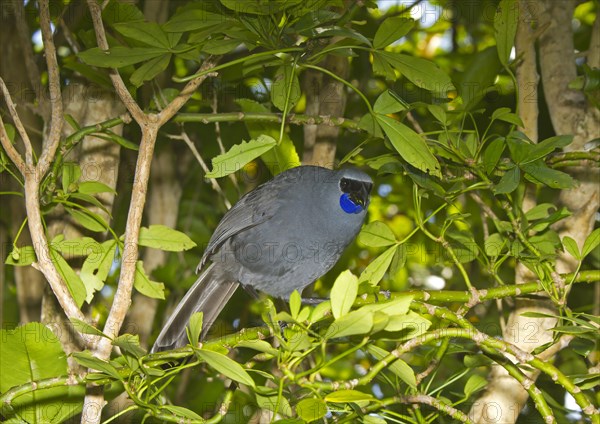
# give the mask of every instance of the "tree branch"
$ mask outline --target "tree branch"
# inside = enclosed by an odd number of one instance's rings
[[[162,126],[174,116],[196,91],[198,88],[210,74],[202,74],[206,71],[214,67],[218,62],[218,58],[214,58],[208,57],[202,64],[197,73],[201,73],[201,75],[193,79],[187,83],[178,96],[173,99],[158,115],[158,125]]]
[[[148,118],[133,98],[127,88],[117,69],[111,69],[110,74],[110,78],[117,93],[117,94],[133,118],[141,127],[143,123],[148,122]],[[102,12],[100,6],[96,0],[87,0],[88,8],[89,8],[96,36],[97,43],[100,49],[104,50],[108,50],[109,48],[102,19]]]
[[[15,165],[21,174],[24,176],[28,173],[28,168],[23,159],[12,143],[8,135],[1,115],[0,116],[0,142],[8,156]],[[0,83],[4,97],[8,106],[9,110],[11,109],[10,105],[11,101],[7,91],[3,91],[6,87],[3,80],[0,77]],[[18,122],[21,123],[20,119],[14,122]]]
[[[26,71],[33,90],[39,103],[42,116],[45,118],[48,112],[46,100],[41,89],[41,78],[40,71],[36,63],[33,53],[30,31],[25,17],[24,2],[18,0],[12,2],[15,12],[15,25],[17,30],[17,34],[22,53],[24,58]]]
[[[55,46],[53,41],[53,37],[51,25],[51,20],[48,0],[40,0],[39,4],[40,12],[40,24],[47,66],[49,91],[51,112],[51,120],[48,133],[45,139],[44,147],[42,153],[38,162],[36,172],[40,179],[48,170],[58,147],[60,140],[64,121],[63,118],[63,109],[60,77]]]
[[[4,80],[0,76],[0,89],[5,99],[6,104],[16,129],[22,139],[25,146],[25,162],[28,167],[33,167],[33,149],[32,144],[28,135],[16,110],[16,107],[5,84]],[[4,146],[11,159],[19,169],[23,176],[25,176],[25,171],[23,160],[6,135],[7,142],[8,147]],[[4,124],[2,124],[2,133],[6,134]],[[21,167],[19,162],[23,164]]]

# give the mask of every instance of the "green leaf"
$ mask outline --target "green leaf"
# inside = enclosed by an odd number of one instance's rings
[[[255,383],[250,376],[242,366],[230,358],[220,353],[213,351],[204,349],[200,349],[195,351],[195,352],[199,359],[205,361],[211,367],[225,376],[239,383],[255,388]]]
[[[306,422],[311,422],[319,420],[324,417],[327,413],[327,405],[323,400],[315,398],[305,398],[300,401],[296,406],[296,412],[298,416]]]
[[[443,94],[454,89],[452,82],[448,75],[443,71],[434,63],[428,60],[399,53],[389,52],[377,52],[377,54],[391,66],[418,87],[437,93]]]
[[[507,66],[510,58],[510,54],[513,47],[519,19],[519,8],[517,0],[501,0],[494,18],[494,25],[495,35],[498,53],[498,56],[502,65]]]
[[[576,259],[581,260],[582,258],[579,248],[576,241],[572,238],[568,236],[564,236],[562,240],[563,245],[568,252]]]
[[[274,106],[283,111],[289,111],[294,107],[300,98],[301,94],[300,85],[296,69],[292,64],[285,64],[278,69],[275,73],[271,88],[271,100]]]
[[[379,27],[375,35],[373,42],[373,47],[376,49],[381,49],[393,43],[408,33],[413,28],[415,24],[414,20],[402,17],[391,17],[384,20]]]
[[[74,328],[80,333],[84,334],[88,334],[103,337],[110,338],[98,329],[87,323],[86,322],[73,317],[69,318],[69,319]]]
[[[396,252],[396,247],[392,246],[385,251],[381,254],[369,264],[361,274],[359,278],[358,283],[368,282],[372,286],[376,286],[383,277],[390,265],[394,255]]]
[[[425,333],[431,325],[430,321],[411,311],[410,311],[405,315],[397,315],[391,316],[385,328],[385,331],[394,332],[403,331],[403,340],[411,339]]]
[[[342,403],[353,403],[361,401],[369,401],[374,400],[373,395],[355,390],[337,390],[337,391],[330,393],[325,396],[325,402]]]
[[[143,263],[141,260],[136,262],[136,269],[134,282],[134,286],[137,291],[146,296],[152,298],[161,299],[165,300],[164,293],[164,284],[159,282],[151,281],[148,276],[147,276],[143,267]]]
[[[375,75],[379,75],[384,76],[386,80],[391,81],[396,81],[397,77],[393,67],[392,66],[383,54],[385,52],[376,51],[372,51],[373,59],[373,71]]]
[[[362,308],[361,309],[349,312],[333,322],[328,329],[325,335],[328,339],[360,334],[366,334],[370,332],[373,326],[373,313]]]
[[[449,123],[446,111],[446,109],[445,109],[439,105],[435,104],[430,104],[426,106],[429,111],[442,125],[447,126]]]
[[[134,22],[118,23],[112,26],[113,28],[124,36],[133,40],[139,41],[152,47],[161,47],[166,49],[170,48],[170,44],[166,34],[160,26],[155,22],[146,22],[142,21],[140,22]]]
[[[520,181],[520,171],[518,167],[514,166],[514,167],[508,170],[502,177],[497,185],[493,189],[494,194],[504,194],[513,192],[518,186]]]
[[[261,159],[273,176],[285,170],[302,165],[300,159],[293,142],[287,133],[284,133],[281,141],[272,149],[262,154]],[[280,125],[275,123],[255,121],[255,122],[247,120],[245,123],[251,138],[256,138],[264,134],[272,137],[277,140],[280,136]],[[260,103],[247,99],[240,99],[236,101],[244,113],[270,113],[269,109]]]
[[[99,138],[113,142],[127,149],[135,151],[139,151],[139,146],[123,137],[109,130],[105,130],[105,132],[101,133],[97,133],[93,135]]]
[[[297,318],[300,311],[301,305],[302,302],[300,293],[296,290],[294,290],[290,296],[289,303],[291,316],[295,319]]]
[[[98,358],[93,356],[89,351],[84,351],[82,352],[74,352],[72,355],[78,363],[84,367],[99,371],[104,373],[110,376],[116,380],[122,381],[122,378],[114,366],[108,362],[102,360]]]
[[[351,271],[347,270],[339,275],[335,281],[330,294],[331,307],[334,318],[337,319],[349,312],[356,298],[358,291],[358,279]]]
[[[395,235],[388,225],[381,221],[374,221],[364,226],[358,236],[358,242],[366,246],[373,247],[385,247],[396,243]]]
[[[407,258],[407,249],[405,243],[400,245],[396,246],[396,250],[389,268],[389,272],[390,278],[396,277],[398,273],[405,266]]]
[[[23,246],[19,247],[15,247],[7,257],[4,264],[15,266],[27,266],[33,264],[37,260],[35,252],[33,246]]]
[[[112,188],[101,182],[97,181],[85,181],[78,184],[78,192],[85,194],[94,194],[107,192],[109,193],[116,194],[116,191]]]
[[[163,30],[167,32],[186,32],[231,24],[232,20],[225,16],[200,9],[183,9],[178,12],[167,22],[163,26]]]
[[[75,191],[69,189],[71,185],[76,183],[79,179],[81,175],[81,169],[77,164],[73,163],[64,163],[62,169],[62,187],[64,192],[67,193],[70,191]]]
[[[409,308],[411,303],[414,298],[414,295],[402,295],[389,301],[370,304],[364,306],[359,309],[362,310],[366,310],[372,312],[378,312],[383,313],[389,316],[404,315],[408,314]]]
[[[484,169],[487,175],[491,175],[495,170],[499,160],[506,146],[506,142],[504,138],[499,137],[493,140],[484,151],[483,159],[483,163]]]
[[[117,247],[117,242],[114,240],[109,240],[100,244],[101,248],[99,251],[95,251],[89,254],[82,266],[80,274],[81,278],[85,285],[87,293],[86,301],[90,303],[93,297],[94,292],[101,290],[115,259],[115,255]]]
[[[600,228],[595,230],[586,238],[582,251],[582,258],[588,255],[597,248],[600,243]]]
[[[544,159],[548,154],[552,153],[556,149],[565,147],[570,144],[573,140],[573,135],[561,135],[557,136],[551,137],[538,143],[533,146],[529,155],[528,159],[526,163],[532,162],[538,159]]]
[[[391,114],[396,113],[402,111],[408,110],[410,106],[397,94],[390,90],[386,90],[378,97],[374,104],[373,109],[376,113],[384,114]]]
[[[168,411],[179,417],[185,418],[190,420],[194,420],[198,422],[202,422],[205,420],[193,411],[187,408],[175,405],[162,405],[160,408]],[[178,423],[179,422],[185,422],[187,421],[179,419]]]
[[[473,55],[470,61],[468,61],[459,86],[459,92],[462,98],[466,110],[472,110],[483,98],[493,85],[498,73],[501,68],[501,64],[498,58],[497,49],[495,45]]]
[[[524,125],[520,117],[514,113],[511,112],[509,108],[504,107],[497,109],[493,112],[492,116],[492,120],[499,120],[513,124],[517,126],[523,127]]]
[[[203,312],[195,312],[191,317],[189,323],[189,334],[190,342],[193,346],[197,345],[200,338],[202,332],[203,320]]]
[[[235,145],[227,152],[212,159],[212,171],[206,174],[206,178],[219,178],[235,172],[248,163],[274,147],[277,143],[275,139],[266,135],[262,135],[257,138],[249,141],[244,141],[240,144]]]
[[[136,87],[141,86],[144,82],[152,79],[165,70],[168,66],[171,60],[172,54],[168,53],[152,59],[146,62],[134,71],[130,77],[130,82]]]
[[[78,53],[78,57],[85,63],[89,65],[104,68],[120,68],[146,61],[170,52],[168,49],[151,47],[137,47],[133,48],[117,46],[105,51],[97,47]]]
[[[557,189],[567,189],[575,186],[575,180],[568,174],[548,167],[540,160],[532,163],[521,165],[521,169],[525,172],[527,177],[533,182]]]
[[[112,26],[118,23],[126,22],[130,22],[130,23],[142,21],[144,20],[144,16],[140,9],[139,9],[134,5],[130,3],[117,2],[109,1],[106,5],[102,12],[102,17],[105,23]]]
[[[150,228],[141,227],[138,242],[140,246],[150,247],[166,251],[177,252],[191,249],[196,246],[196,243],[191,240],[186,234],[163,225],[150,225]]]
[[[414,372],[412,368],[404,361],[400,359],[396,359],[391,364],[387,366],[387,368],[413,389],[416,389],[416,377]],[[369,345],[366,350],[378,360],[380,361],[389,356],[389,352],[375,345]]]
[[[50,246],[50,253],[52,261],[53,262],[62,278],[66,283],[70,293],[79,308],[80,308],[87,296],[86,287],[79,276],[75,272],[59,252],[58,252]]]
[[[108,229],[108,225],[101,216],[87,210],[83,211],[69,207],[65,207],[65,209],[75,220],[78,223],[88,230],[95,232],[104,232]]]
[[[122,351],[130,354],[137,358],[144,356],[146,352],[140,345],[139,335],[123,334],[114,339],[112,343],[115,346],[119,347]]]
[[[430,150],[425,141],[415,132],[408,127],[397,121],[389,117],[377,113],[376,118],[393,145],[403,159],[414,167],[437,177],[441,177],[441,168],[437,160]]]
[[[0,329],[0,393],[6,393],[10,388],[41,380],[62,376],[68,373],[66,356],[62,349],[59,338],[47,327],[40,323],[32,322],[12,330]],[[33,390],[17,397],[11,402],[9,410],[4,404],[1,413],[7,422],[20,423],[61,423],[80,412],[85,390],[83,386],[62,386],[53,388]]]
[[[472,394],[476,393],[486,387],[488,383],[486,379],[481,376],[477,374],[472,374],[464,385],[464,392],[465,398],[470,398]]]
[[[231,52],[241,44],[241,40],[237,39],[215,38],[207,41],[201,47],[202,52],[215,55],[222,55]]]
[[[535,206],[526,212],[525,216],[528,221],[533,221],[548,217],[550,214],[550,210],[557,208],[554,204],[548,203],[542,203]]]
[[[484,250],[487,256],[494,257],[500,256],[505,247],[507,243],[507,240],[503,238],[501,234],[497,233],[493,233],[487,238],[484,243]]]

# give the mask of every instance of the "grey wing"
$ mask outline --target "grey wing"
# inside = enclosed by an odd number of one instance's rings
[[[202,268],[211,255],[213,255],[223,244],[227,240],[231,237],[247,229],[260,224],[270,219],[276,212],[279,207],[278,197],[279,191],[277,184],[272,184],[273,180],[260,186],[242,197],[223,217],[212,235],[207,247],[197,268],[197,271]]]

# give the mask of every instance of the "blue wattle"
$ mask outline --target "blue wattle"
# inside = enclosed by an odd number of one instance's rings
[[[360,213],[363,209],[363,207],[362,206],[355,203],[351,200],[348,193],[345,193],[341,195],[340,200],[340,205],[343,211],[349,214],[356,214]]]

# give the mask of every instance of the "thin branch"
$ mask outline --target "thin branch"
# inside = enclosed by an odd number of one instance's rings
[[[198,162],[205,173],[209,172],[208,166],[199,153],[195,145],[186,132],[183,129],[180,135],[168,135],[169,138],[174,139],[180,140],[184,141]],[[209,180],[213,188],[218,194],[222,196],[225,205],[228,210],[232,206],[225,194],[219,185],[215,178],[210,178]]]
[[[51,117],[50,128],[44,143],[44,147],[37,166],[37,173],[40,179],[46,173],[49,168],[59,144],[61,136],[64,121],[63,116],[63,109],[60,77],[55,46],[53,41],[53,37],[49,7],[49,0],[40,0],[39,4],[40,12],[40,24],[47,66],[49,95],[50,97]]]
[[[148,118],[133,98],[127,88],[117,69],[111,69],[110,74],[110,78],[117,93],[117,94],[133,118],[140,126],[144,123],[148,121]],[[88,7],[90,11],[98,45],[101,50],[108,50],[109,48],[102,19],[102,11],[100,6],[96,0],[87,0]]]
[[[198,71],[201,75],[189,81],[181,91],[178,96],[173,99],[158,115],[158,122],[159,126],[163,125],[173,117],[185,104],[207,77],[214,75],[213,73],[203,74],[206,71],[214,67],[218,62],[218,58],[212,58],[208,57],[202,64]]]
[[[282,119],[282,113],[258,113],[236,112],[226,112],[217,114],[209,113],[180,113],[174,117],[173,122],[197,122],[205,124],[213,122],[254,122],[252,121],[281,123]],[[308,125],[321,124],[331,126],[335,126],[352,130],[359,130],[358,122],[351,119],[347,119],[342,117],[334,117],[326,115],[314,115],[288,114],[285,121],[290,124],[303,125]]]
[[[24,176],[28,173],[28,168],[20,155],[16,149],[13,145],[6,131],[1,115],[0,116],[0,142],[8,156],[18,169],[20,173]]]
[[[424,404],[432,407],[461,422],[472,424],[473,422],[465,413],[455,408],[450,404],[440,399],[424,394],[414,395],[400,396],[398,402],[412,404]]]
[[[24,2],[17,0],[12,2],[15,12],[15,23],[20,46],[24,58],[26,71],[30,82],[40,106],[40,110],[44,116],[48,113],[47,104],[41,90],[41,78],[40,71],[35,60],[31,43],[31,37],[29,28],[25,17]]]
[[[32,144],[28,135],[16,110],[16,107],[5,84],[4,80],[0,76],[0,89],[5,99],[6,104],[15,126],[25,145],[25,159],[27,166],[32,167],[34,166],[33,149]],[[17,166],[23,175],[25,176],[17,161],[22,161],[21,157],[7,137],[8,143],[13,151],[13,153],[7,149],[9,156]],[[4,123],[2,125],[2,132],[5,133]]]

